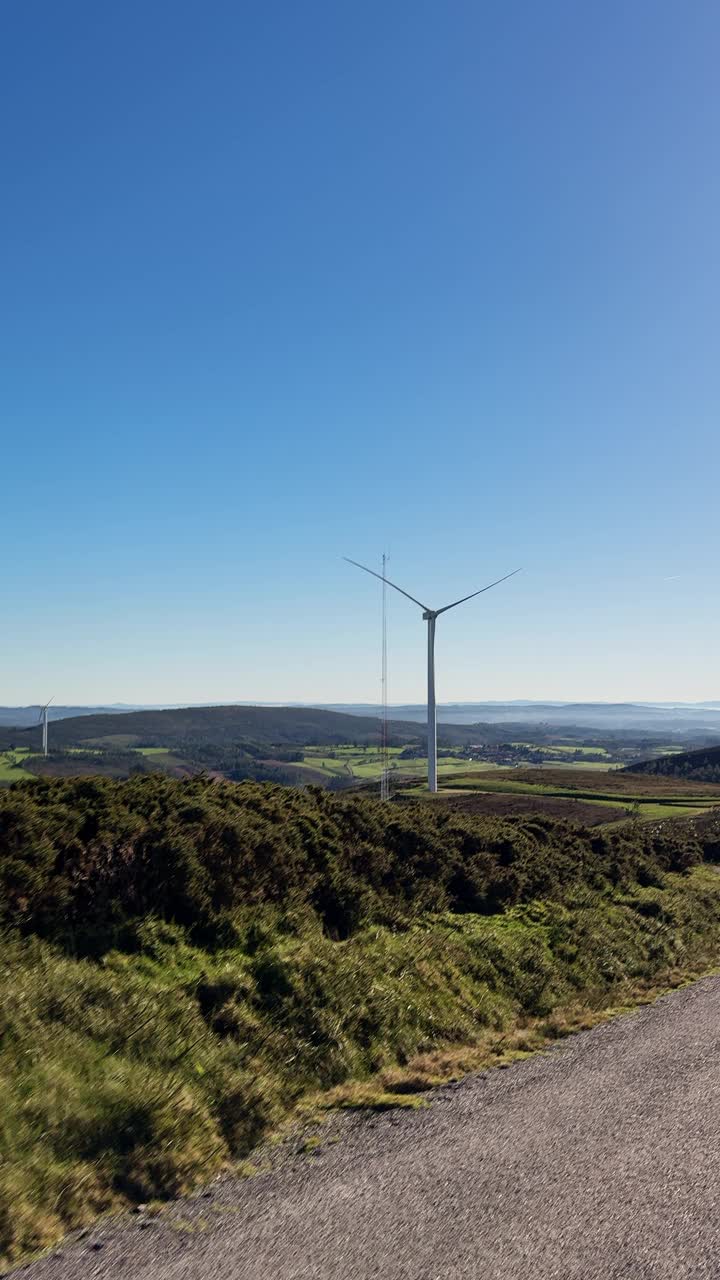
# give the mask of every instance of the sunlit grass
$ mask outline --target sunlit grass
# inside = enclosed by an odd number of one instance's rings
[[[22,768],[22,762],[30,756],[31,752],[26,748],[18,748],[0,753],[0,784],[5,784],[33,777],[31,772]]]

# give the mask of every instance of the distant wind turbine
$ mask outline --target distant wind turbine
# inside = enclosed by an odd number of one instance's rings
[[[38,724],[42,723],[42,748],[44,756],[48,756],[48,708],[53,700],[54,696],[40,709]]]
[[[393,588],[417,605],[423,610],[423,618],[428,624],[428,687],[427,710],[428,766],[428,789],[432,792],[437,792],[437,719],[435,689],[435,665],[434,648],[436,619],[443,613],[469,600],[514,576],[521,570],[517,569],[488,585],[448,605],[436,610],[431,609],[388,579],[365,566],[347,557],[342,557],[345,561],[367,572]]]

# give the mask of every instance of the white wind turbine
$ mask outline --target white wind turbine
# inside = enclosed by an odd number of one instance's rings
[[[518,573],[518,569],[471,594],[437,610],[431,609],[388,579],[363,565],[347,557],[342,557],[349,563],[365,571],[391,586],[420,607],[423,611],[423,618],[428,624],[428,687],[427,710],[428,766],[428,789],[432,792],[437,792],[437,719],[435,689],[435,659],[434,655],[435,625],[439,615],[481,594]]]
[[[42,748],[44,757],[48,755],[48,708],[54,697],[54,695],[44,706],[40,708],[40,713],[38,723],[42,725]]]

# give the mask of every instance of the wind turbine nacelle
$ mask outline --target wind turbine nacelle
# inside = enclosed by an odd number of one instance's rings
[[[423,620],[433,620],[437,615],[435,611],[428,610],[422,613]]]

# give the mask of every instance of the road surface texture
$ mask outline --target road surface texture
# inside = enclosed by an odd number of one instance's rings
[[[295,1155],[272,1172],[248,1179],[221,1181],[149,1222],[143,1214],[103,1223],[22,1272],[26,1280],[286,1280],[367,1280],[512,1280],[643,1278],[720,1277],[720,979],[708,978],[653,1005],[566,1040],[550,1052],[433,1092],[429,1109],[352,1118],[340,1126],[340,1141],[322,1146],[315,1155]]]

